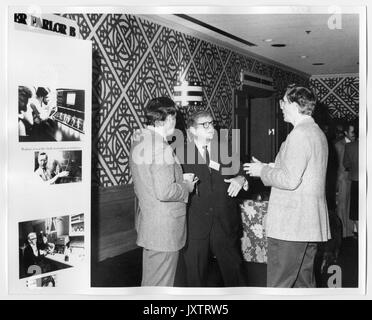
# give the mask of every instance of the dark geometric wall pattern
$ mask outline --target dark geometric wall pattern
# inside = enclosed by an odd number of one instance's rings
[[[79,26],[82,37],[93,42],[93,87],[92,91],[93,127],[92,159],[93,163],[92,184],[106,187],[131,183],[131,176],[128,164],[128,157],[133,130],[144,127],[145,121],[143,110],[149,100],[160,95],[172,96],[175,82],[183,78],[187,80],[202,81],[204,108],[210,110],[220,127],[231,128],[233,92],[240,84],[240,74],[242,70],[272,77],[279,93],[290,83],[307,84],[309,79],[300,73],[291,72],[273,64],[268,64],[248,55],[243,55],[234,51],[177,31],[134,15],[100,14],[65,14],[62,16],[75,20]],[[182,114],[187,114],[190,110],[182,110]]]
[[[326,77],[316,76],[310,78],[310,84],[316,93],[319,101],[328,109],[331,117],[337,119],[341,119],[354,120],[359,115],[359,76],[340,76],[335,75]]]

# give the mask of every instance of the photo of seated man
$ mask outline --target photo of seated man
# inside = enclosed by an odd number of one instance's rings
[[[84,257],[84,235],[74,232],[73,227],[77,222],[73,221],[69,215],[64,216],[28,221],[19,223],[19,278],[24,278],[38,275],[68,268],[74,267],[81,262]]]
[[[27,236],[27,244],[23,252],[23,261],[24,273],[34,275],[32,274],[37,273],[37,268],[33,268],[36,266],[45,272],[47,272],[48,266],[44,260],[44,256],[47,255],[45,251],[40,249],[37,244],[37,234],[34,232],[30,232]]]

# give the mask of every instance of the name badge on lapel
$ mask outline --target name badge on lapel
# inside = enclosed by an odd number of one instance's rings
[[[209,167],[214,170],[219,171],[220,169],[220,164],[212,160],[210,160]]]

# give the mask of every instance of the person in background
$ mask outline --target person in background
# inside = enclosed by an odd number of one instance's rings
[[[32,96],[32,91],[28,88],[23,86],[19,86],[18,89],[18,129],[19,137],[20,141],[26,141],[28,136],[30,135],[30,132],[34,123],[33,120],[32,109],[30,106],[29,101]]]
[[[239,154],[235,154],[230,163],[224,164],[221,158],[221,150],[228,151],[228,147],[220,142],[215,134],[213,117],[206,111],[199,111],[189,116],[188,121],[188,129],[190,133],[191,140],[187,145],[187,154],[195,155],[182,166],[185,173],[192,173],[199,178],[195,193],[191,195],[188,206],[188,223],[187,242],[185,247],[182,251],[186,270],[186,282],[188,287],[203,287],[207,285],[207,277],[210,270],[210,257],[215,255],[225,286],[232,287],[243,285],[240,272],[242,257],[239,244],[241,228],[241,219],[235,198],[243,187],[247,190],[248,184],[243,172],[239,170],[241,167]],[[230,166],[232,170],[229,174],[224,174],[224,168]],[[237,171],[233,173],[235,163],[237,167]]]
[[[49,104],[50,100],[49,97],[50,89],[45,87],[38,87],[36,90],[36,96],[32,99],[31,104],[33,106],[34,114],[34,122],[38,124],[39,124],[43,121],[45,121],[50,118],[49,117],[51,112]]]
[[[48,235],[41,231],[39,234],[38,246],[39,250],[41,250],[46,254],[51,254],[53,253],[55,248],[55,244],[48,241]]]
[[[38,87],[32,98],[30,100],[30,107],[32,108],[33,120],[34,124],[32,129],[31,134],[33,141],[49,141],[50,138],[47,135],[47,133],[50,129],[50,125],[51,117],[56,111],[57,106],[52,106],[50,97],[51,91],[48,87]]]
[[[327,139],[312,117],[316,101],[314,93],[306,87],[291,85],[287,89],[283,98],[280,103],[285,121],[291,123],[294,127],[281,146],[273,167],[257,160],[251,163],[244,164],[244,169],[252,176],[260,177],[265,186],[272,186],[267,216],[268,257],[267,270],[267,286],[288,288],[295,287],[311,288],[315,287],[314,262],[317,251],[317,242],[325,242],[331,238],[325,191],[325,184],[328,155]]]
[[[326,135],[328,147],[328,160],[327,164],[326,185],[326,196],[328,211],[336,214],[336,195],[337,173],[337,169],[338,164],[337,155],[333,141],[335,136],[334,130],[331,125],[327,124],[323,124],[325,125],[320,126],[325,135]]]
[[[350,213],[349,217],[353,222],[353,234],[354,238],[358,238],[358,217],[359,205],[358,207],[359,197],[359,145],[357,127],[354,127],[355,131],[355,136],[354,141],[349,142],[345,146],[345,150],[343,160],[343,165],[345,169],[348,173],[348,178],[351,182],[350,191]]]
[[[341,220],[343,225],[343,237],[348,237],[353,236],[353,224],[349,217],[350,215],[350,194],[351,182],[349,178],[349,173],[345,169],[343,162],[345,149],[345,145],[355,140],[354,124],[348,123],[343,125],[344,138],[338,141],[335,145],[337,155],[338,163],[337,177],[336,194],[337,214]]]
[[[145,113],[149,125],[135,137],[132,146],[129,160],[134,186],[135,193],[138,198],[140,211],[136,221],[137,243],[143,250],[142,286],[173,286],[180,249],[184,246],[186,239],[186,205],[189,197],[189,193],[193,191],[195,182],[183,180],[182,168],[166,138],[174,133],[176,122],[176,110],[174,102],[168,97],[153,98],[146,107]]]

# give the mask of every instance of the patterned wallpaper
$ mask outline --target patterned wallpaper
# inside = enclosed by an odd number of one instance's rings
[[[354,120],[359,114],[359,76],[332,75],[330,76],[314,76],[310,78],[310,84],[316,93],[318,98],[323,105],[328,108],[329,115],[333,118],[338,119]]]
[[[266,64],[250,56],[241,54],[133,15],[91,14],[66,14],[62,16],[75,20],[78,24],[83,38],[93,41],[93,90],[92,94],[93,112],[93,168],[92,183],[104,187],[127,184],[132,182],[128,164],[128,158],[133,130],[142,127],[145,121],[143,109],[147,102],[154,97],[165,95],[172,96],[174,83],[183,75],[187,80],[202,81],[204,105],[211,112],[221,127],[231,128],[233,91],[240,85],[240,71],[244,70],[272,77],[279,93],[289,83],[308,83],[308,78],[273,65]]]

